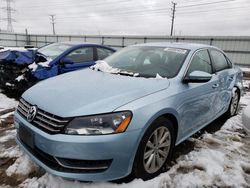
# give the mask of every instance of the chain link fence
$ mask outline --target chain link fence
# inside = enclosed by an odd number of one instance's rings
[[[22,47],[26,45],[31,45],[35,47],[40,47],[50,43],[57,42],[72,41],[96,43],[105,45],[113,47],[117,49],[122,48],[126,46],[135,44],[153,42],[184,42],[199,43],[211,45],[216,46],[220,48],[226,52],[233,62],[241,66],[250,67],[250,37],[246,36],[209,36],[176,36],[172,37],[168,36],[113,36],[83,35],[42,35],[30,34],[8,33],[0,33],[0,46],[18,47]]]

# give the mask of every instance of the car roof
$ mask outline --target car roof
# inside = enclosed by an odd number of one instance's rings
[[[83,42],[81,41],[66,41],[62,42],[57,42],[63,44],[76,45],[85,45],[92,44],[92,45],[96,43]]]
[[[156,43],[147,43],[132,45],[135,46],[141,46],[162,47],[166,47],[179,48],[191,50],[194,50],[202,48],[212,48],[219,49],[215,47],[210,45],[194,43],[188,43],[172,42],[158,42]]]
[[[63,42],[57,42],[60,44],[64,44],[73,46],[82,45],[88,45],[101,46],[112,49],[112,47],[107,46],[95,43],[86,42],[76,41],[67,41]]]

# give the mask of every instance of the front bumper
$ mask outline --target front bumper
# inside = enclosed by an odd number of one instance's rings
[[[53,135],[46,133],[30,124],[17,113],[15,113],[15,121],[18,129],[17,140],[18,145],[40,166],[50,173],[59,176],[66,178],[84,181],[107,181],[121,178],[129,175],[132,169],[134,158],[137,150],[138,140],[141,130],[138,130],[127,132],[120,134],[116,134],[97,136],[80,136],[59,134]],[[98,171],[78,170],[73,170],[62,168],[58,168],[44,160],[40,155],[36,155],[38,151],[48,158],[59,158],[76,160],[97,161],[108,161],[108,169]],[[26,127],[32,135],[34,147],[31,148],[20,139],[18,126]],[[59,162],[56,166],[60,167]]]
[[[242,117],[243,126],[247,133],[250,135],[250,105],[246,107],[243,112]]]

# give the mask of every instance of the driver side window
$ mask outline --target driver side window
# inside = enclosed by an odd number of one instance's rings
[[[80,48],[75,50],[71,52],[64,58],[69,59],[73,62],[76,63],[80,63],[89,61],[93,61],[94,60],[93,55],[93,48],[91,47],[87,47],[83,48]]]
[[[192,60],[189,66],[187,74],[188,76],[191,72],[196,71],[202,71],[212,74],[212,67],[210,58],[207,50],[203,50],[199,51],[194,55]]]

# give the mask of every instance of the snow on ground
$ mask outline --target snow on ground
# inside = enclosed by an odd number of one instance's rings
[[[27,175],[34,171],[36,171],[38,168],[30,159],[27,155],[22,152],[21,152],[19,156],[15,162],[11,166],[10,165],[6,171],[7,176],[11,176],[15,174],[18,175]]]
[[[240,67],[240,69],[244,72],[250,72],[250,68],[248,67]]]
[[[18,103],[15,99],[11,99],[5,96],[4,94],[0,93],[0,111],[4,109],[8,109],[16,107]]]
[[[0,93],[0,126],[2,121],[3,123],[3,121],[9,119],[7,118],[13,115],[13,112],[18,103],[15,99],[11,99],[6,97],[5,95],[1,93],[1,90]],[[1,136],[1,133],[0,135]],[[1,141],[1,138],[0,139]]]
[[[3,143],[9,141],[7,140],[15,139],[16,134],[16,130],[15,129],[13,130],[9,130],[5,131],[5,135],[0,137],[0,143]]]
[[[3,135],[0,131],[0,166],[1,168],[1,159],[13,158],[13,162],[8,165],[3,172],[5,179],[9,177],[13,182],[18,175],[20,181],[17,181],[14,187],[32,188],[49,187],[57,188],[58,187],[64,188],[68,187],[83,188],[123,188],[127,187],[132,188],[136,188],[141,187],[145,188],[200,187],[250,187],[250,159],[249,155],[250,151],[250,136],[247,136],[243,129],[241,117],[242,111],[250,102],[250,91],[242,97],[240,104],[240,111],[238,115],[233,117],[226,121],[222,127],[218,131],[214,132],[204,133],[198,138],[193,137],[188,140],[194,144],[194,148],[189,153],[180,155],[176,160],[176,161],[168,171],[153,179],[148,181],[143,181],[140,179],[136,179],[128,183],[123,183],[119,184],[107,182],[91,183],[86,183],[75,181],[69,181],[52,175],[48,173],[37,173],[38,167],[14,144],[10,146],[2,144],[1,143],[7,143],[14,139],[13,136],[15,132],[13,129],[5,131]],[[5,97],[4,100],[0,100],[0,106],[3,104],[10,107],[16,106],[16,102]],[[0,186],[10,185],[6,182]],[[3,99],[3,95],[0,94],[1,99]]]

